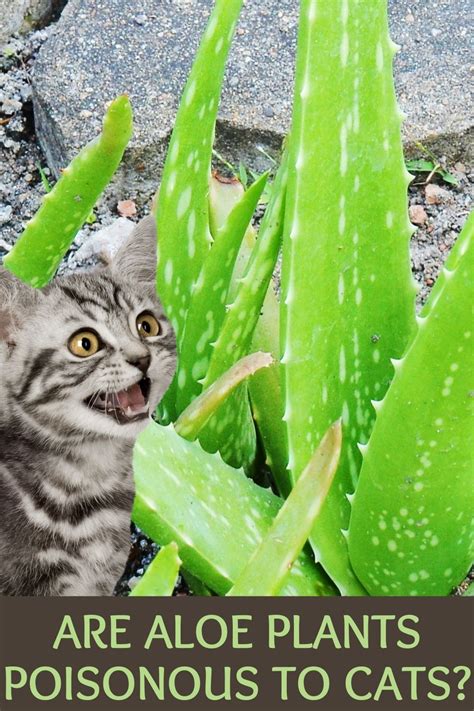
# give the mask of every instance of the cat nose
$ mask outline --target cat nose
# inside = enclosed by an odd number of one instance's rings
[[[150,365],[151,357],[148,353],[147,355],[138,357],[130,358],[128,361],[128,363],[139,369],[145,375]]]

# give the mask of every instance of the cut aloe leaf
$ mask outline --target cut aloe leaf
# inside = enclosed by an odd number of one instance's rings
[[[218,409],[236,387],[259,370],[263,368],[268,368],[273,362],[272,356],[267,353],[259,352],[244,357],[239,361],[189,405],[174,424],[175,430],[180,436],[191,441],[197,438],[199,434],[210,418]]]
[[[223,324],[213,348],[211,361],[202,386],[207,387],[226,371],[240,358],[250,351],[255,330],[276,262],[281,241],[287,174],[287,162],[284,160],[272,189],[272,196],[263,220],[258,239],[252,251],[245,274],[239,279],[234,300],[227,310]],[[255,458],[256,446],[255,426],[249,404],[247,386],[242,384],[226,401],[212,418],[199,438],[206,451],[220,451],[225,461],[235,466],[242,466],[249,471]]]
[[[230,589],[252,554],[270,527],[283,502],[268,490],[257,486],[240,470],[235,470],[223,462],[220,456],[207,454],[196,442],[188,442],[177,435],[172,426],[163,427],[153,423],[140,435],[134,451],[134,465],[136,492],[133,519],[142,530],[161,545],[177,541],[184,568],[215,592],[223,596]],[[303,552],[295,563],[281,592],[282,595],[332,595],[334,590],[308,556]]]
[[[349,534],[349,547],[351,562],[359,578],[371,595],[447,595],[467,573],[474,555],[472,517],[474,506],[474,489],[472,485],[472,457],[473,445],[471,372],[473,359],[471,306],[473,298],[472,270],[473,264],[472,221],[459,238],[454,271],[445,270],[442,277],[444,284],[426,318],[420,319],[418,332],[405,357],[395,363],[395,377],[385,399],[374,404],[377,414],[374,430],[364,454],[363,466],[353,505]]]
[[[129,596],[171,596],[177,583],[181,561],[179,557],[178,546],[172,542],[160,550],[145,572],[145,573],[131,592]]]
[[[266,173],[249,189],[231,211],[226,221],[217,234],[214,244],[203,265],[193,293],[179,350],[180,354],[177,375],[177,411],[181,413],[202,390],[201,381],[207,373],[212,351],[211,343],[216,340],[226,313],[226,306],[231,279],[239,249],[267,180]]]
[[[52,278],[77,233],[89,216],[97,200],[110,181],[119,165],[126,147],[132,135],[132,110],[128,97],[124,95],[113,100],[104,117],[102,133],[82,149],[69,165],[63,170],[60,178],[52,190],[45,195],[40,209],[28,223],[24,231],[9,254],[4,258],[4,266],[19,278],[35,287],[42,287]]]
[[[180,343],[193,289],[210,248],[208,192],[214,130],[226,60],[243,0],[216,0],[215,4],[190,73],[179,107],[164,168],[162,182],[157,201],[157,225],[160,242],[159,257],[159,267],[157,271],[157,289]]]
[[[292,484],[287,467],[288,459],[288,451],[286,426],[283,420],[283,402],[281,382],[281,365],[278,358],[279,348],[279,305],[271,283],[270,284],[260,317],[254,332],[252,344],[252,349],[269,351],[273,357],[274,362],[270,367],[259,371],[253,376],[248,385],[254,419],[261,438],[266,458],[266,463],[272,471],[276,485],[281,496],[285,498],[290,494]]]
[[[315,522],[333,480],[339,460],[341,448],[341,423],[337,422],[331,427],[323,438],[316,452],[299,478],[289,496],[278,513],[271,527],[239,576],[228,596],[272,596],[277,595],[296,559],[303,547]]]
[[[367,442],[375,418],[370,400],[384,395],[393,374],[390,357],[401,357],[413,333],[415,289],[410,270],[409,240],[413,230],[408,220],[406,191],[410,178],[404,165],[400,134],[401,114],[396,103],[392,75],[392,62],[395,50],[388,33],[386,2],[379,0],[369,3],[302,1],[297,65],[294,116],[290,146],[290,173],[287,196],[282,271],[282,357],[290,472],[295,482],[330,423],[342,416],[344,445],[337,477],[310,539],[316,556],[344,594],[364,594],[349,565],[346,540],[340,529],[347,529],[351,508],[345,494],[353,493],[361,463],[358,444]]]
[[[209,182],[209,221],[211,234],[214,240],[219,230],[225,223],[230,213],[236,205],[242,198],[245,192],[244,188],[240,181],[236,178],[226,178],[214,171]]]

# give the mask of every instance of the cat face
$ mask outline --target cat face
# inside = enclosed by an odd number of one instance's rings
[[[29,290],[28,298],[13,300],[13,324],[9,339],[10,344],[3,370],[7,390],[24,416],[47,436],[58,438],[74,438],[81,434],[95,434],[131,440],[143,429],[171,382],[176,364],[176,346],[174,332],[155,294],[154,283],[149,280],[150,274],[134,270],[129,251],[135,247],[138,255],[139,246],[132,241],[117,259],[113,268],[68,276],[57,280],[41,291]],[[28,287],[22,288],[23,298]]]

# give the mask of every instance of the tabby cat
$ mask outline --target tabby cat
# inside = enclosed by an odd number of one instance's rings
[[[155,294],[156,236],[153,217],[143,220],[108,267],[58,278],[41,290],[31,289],[0,268],[0,595],[111,595],[126,562],[130,547],[130,515],[133,501],[132,450],[134,442],[170,383],[175,370],[176,350],[174,333]]]

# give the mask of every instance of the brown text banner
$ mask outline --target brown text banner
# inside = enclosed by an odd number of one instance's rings
[[[18,711],[82,709],[207,709],[287,709],[291,711],[319,707],[325,711],[360,708],[397,709],[473,709],[471,685],[473,598],[173,598],[52,598],[48,599],[0,598],[0,709]]]

